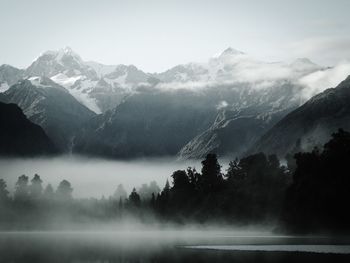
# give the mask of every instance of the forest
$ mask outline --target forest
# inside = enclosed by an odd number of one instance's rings
[[[231,225],[270,224],[277,225],[276,230],[297,233],[335,232],[340,233],[348,233],[350,216],[348,212],[350,197],[350,175],[349,171],[350,153],[350,133],[339,129],[325,145],[310,152],[299,152],[294,154],[293,158],[289,157],[286,165],[282,165],[276,155],[255,154],[231,161],[224,172],[216,154],[208,154],[201,163],[202,167],[200,171],[188,166],[187,170],[173,171],[170,183],[167,179],[162,190],[154,181],[134,189],[128,194],[122,185],[117,186],[115,191],[110,197],[77,199],[73,197],[74,188],[69,181],[63,180],[55,190],[50,183],[45,187],[40,175],[36,174],[31,178],[25,175],[18,176],[13,195],[8,192],[6,180],[0,179],[0,228],[5,229],[47,229],[67,224],[78,225],[85,223],[109,223],[133,219],[143,223],[171,223],[181,225],[192,223],[206,224],[221,223]]]

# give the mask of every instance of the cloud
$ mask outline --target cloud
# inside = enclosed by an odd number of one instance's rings
[[[341,63],[334,67],[324,70],[320,70],[307,75],[301,78],[299,81],[300,84],[305,87],[302,91],[302,94],[305,99],[308,99],[314,95],[319,93],[323,91],[328,88],[335,87],[349,75],[350,75],[350,61]]]
[[[207,64],[199,64],[204,68],[206,73],[200,76],[199,80],[193,80],[177,82],[159,83],[156,88],[165,92],[186,89],[194,92],[221,86],[231,86],[235,89],[261,90],[276,89],[277,92],[282,83],[288,82],[295,85],[295,98],[304,102],[312,97],[328,88],[335,87],[350,74],[350,61],[344,61],[331,68],[327,68],[316,64],[305,58],[300,58],[295,60],[291,63],[281,62],[265,62],[257,60],[247,55],[237,55],[226,58],[221,56],[209,60]],[[222,100],[216,107],[220,109],[227,106]],[[305,49],[311,48],[306,45]]]
[[[308,57],[312,58],[318,62],[327,65],[332,65],[344,60],[350,60],[350,37],[345,37],[341,36],[336,37],[332,36],[333,37],[319,37],[309,38],[296,42],[287,47],[287,52],[293,57]]]
[[[223,100],[224,101],[220,101],[218,105],[216,106],[217,110],[220,110],[227,107],[229,104],[228,105],[227,101]]]
[[[206,64],[201,64],[200,67],[203,67],[205,73],[201,74],[199,80],[180,81],[161,83],[157,86],[160,90],[167,91],[171,90],[186,89],[195,91],[204,88],[216,87],[222,85],[234,85],[236,89],[237,85],[242,87],[247,85],[251,88],[258,89],[266,89],[275,86],[277,82],[286,81],[296,82],[299,78],[309,73],[322,68],[314,64],[308,60],[299,60],[297,65],[294,63],[290,64],[282,62],[265,62],[257,60],[247,55],[237,55],[230,57],[221,57],[212,59]],[[192,72],[189,68],[189,74]],[[186,73],[180,73],[185,75]]]

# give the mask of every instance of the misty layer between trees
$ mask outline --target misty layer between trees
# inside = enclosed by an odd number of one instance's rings
[[[49,183],[44,189],[42,179],[36,173],[31,180],[27,175],[21,175],[17,180],[13,196],[9,195],[6,182],[0,178],[0,228],[5,229],[49,229],[63,227],[68,224],[82,225],[86,223],[115,223],[131,220],[146,224],[171,223],[182,225],[193,223],[207,224],[214,223],[221,223],[244,226],[249,224],[274,225],[276,229],[302,233],[325,232],[349,233],[350,227],[350,216],[348,212],[350,193],[349,165],[350,161],[350,134],[340,129],[322,149],[315,148],[312,152],[296,153],[292,158],[289,154],[287,165],[281,165],[276,155],[266,156],[263,152],[231,161],[227,170],[223,171],[215,154],[208,154],[202,162],[201,172],[191,167],[173,172],[171,184],[167,181],[162,189],[153,181],[127,193],[122,185],[117,186],[115,191],[109,198],[73,199],[74,186],[67,180],[63,180],[55,190]]]

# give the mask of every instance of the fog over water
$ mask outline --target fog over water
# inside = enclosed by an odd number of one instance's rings
[[[44,188],[50,182],[55,189],[62,179],[68,180],[74,188],[73,195],[76,198],[111,196],[119,184],[123,184],[128,193],[135,187],[137,188],[144,183],[149,183],[152,181],[156,181],[160,188],[163,188],[167,179],[171,182],[171,174],[175,171],[181,169],[185,169],[189,166],[196,167],[200,172],[201,166],[200,161],[192,161],[180,162],[173,159],[147,159],[127,161],[120,161],[81,157],[82,156],[62,156],[64,157],[48,158],[22,159],[0,159],[0,178],[2,178],[8,183],[8,188],[12,193],[18,177],[23,174],[27,175],[31,179],[35,173],[39,174],[43,181]]]
[[[23,219],[11,225],[12,221],[0,223],[0,262],[29,263],[43,263],[80,262],[84,263],[119,262],[262,262],[350,262],[350,243],[348,237],[306,236],[291,236],[275,232],[276,226],[273,222],[258,222],[254,224],[229,224],[216,219],[205,224],[189,221],[184,224],[159,220],[149,211],[142,214],[131,210],[122,210],[122,214],[113,214],[102,219],[89,214],[75,213],[75,209],[83,208],[81,199],[80,206],[75,206],[70,210],[68,205],[64,211],[58,202],[48,203],[55,211],[42,207],[43,210],[28,210],[29,206],[16,206],[16,202],[8,214],[15,213],[11,220]],[[137,187],[155,180],[162,189],[166,180],[171,181],[171,175],[174,171],[192,166],[201,171],[201,161],[180,162],[173,159],[149,159],[126,161],[120,161],[74,156],[64,156],[53,158],[17,159],[0,159],[0,177],[6,180],[9,189],[12,193],[18,176],[25,174],[31,179],[36,172],[42,177],[44,187],[50,182],[55,189],[62,179],[70,180],[74,189],[73,194],[74,198],[110,196],[121,182],[129,193],[133,187]],[[223,173],[227,167],[227,160],[219,160]],[[23,209],[23,213],[18,213],[18,208]],[[91,206],[93,210],[99,207]],[[100,207],[104,205],[101,200]]]

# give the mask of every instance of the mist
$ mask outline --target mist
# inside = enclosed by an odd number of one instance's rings
[[[222,260],[248,262],[256,261],[260,262],[269,261],[275,257],[276,250],[283,259],[292,257],[295,262],[308,262],[307,253],[313,252],[313,261],[323,257],[349,257],[350,253],[349,239],[345,237],[335,237],[326,227],[324,231],[317,231],[317,235],[290,235],[279,218],[287,183],[282,178],[286,170],[271,157],[267,158],[260,154],[248,157],[228,166],[225,159],[218,161],[215,154],[207,156],[203,161],[179,161],[169,158],[120,161],[69,155],[52,158],[0,159],[0,178],[5,180],[12,194],[16,184],[16,193],[13,198],[5,199],[0,212],[0,256],[7,262],[27,262],[28,258],[43,259],[48,262],[192,262],[199,259],[203,262],[221,262]],[[138,189],[142,184],[155,181],[163,190],[156,200],[136,200],[132,187]],[[238,197],[235,191],[227,192],[230,183],[229,170],[238,168],[241,173],[247,159],[250,163],[243,173],[252,180],[235,181],[234,187],[241,190]],[[225,180],[226,187],[212,185],[206,186],[205,181],[199,180],[214,168]],[[204,191],[194,192],[183,185],[186,177],[198,183],[203,182]],[[64,179],[69,181],[73,189],[73,198],[61,194],[60,187]],[[19,175],[26,174],[31,179],[37,172],[41,179],[33,180],[21,190]],[[36,186],[41,185],[45,187],[49,182],[56,190],[51,198],[40,188],[40,195],[36,195]],[[123,184],[128,193],[124,200],[112,196],[119,184]],[[188,166],[195,167],[200,174],[192,169],[185,170]],[[255,198],[253,202],[249,202],[253,190]],[[255,182],[258,175],[260,183],[257,189]],[[163,186],[168,179],[171,185]],[[208,203],[198,202],[198,197]],[[219,193],[213,186],[222,189]]]
[[[130,193],[133,187],[137,188],[154,180],[162,189],[167,179],[170,181],[171,174],[176,170],[182,169],[183,170],[190,166],[200,169],[200,161],[178,161],[174,158],[144,159],[123,161],[119,160],[110,160],[98,158],[91,158],[80,156],[72,156],[68,155],[53,158],[28,158],[22,159],[18,158],[14,159],[0,159],[0,177],[7,182],[9,191],[13,192],[18,177],[24,174],[32,178],[34,174],[39,174],[43,181],[44,188],[49,182],[55,189],[62,180],[68,180],[72,185],[73,189],[73,196],[76,198],[88,198],[92,197],[99,198],[103,196],[107,197],[113,194],[119,184],[123,184],[126,191]]]

